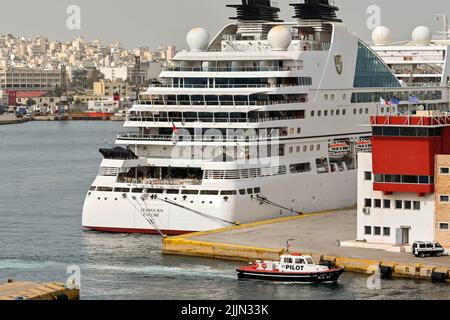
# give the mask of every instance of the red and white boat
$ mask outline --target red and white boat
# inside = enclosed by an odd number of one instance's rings
[[[340,268],[328,268],[330,267],[315,264],[315,263],[311,256],[296,254],[281,255],[280,261],[256,261],[250,266],[241,267],[236,270],[238,274],[238,279],[245,279],[264,280],[284,282],[313,283],[333,283],[337,282],[340,276],[344,273],[344,269]]]

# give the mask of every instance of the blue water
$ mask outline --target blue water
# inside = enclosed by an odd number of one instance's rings
[[[121,123],[109,122],[30,122],[25,124],[0,127],[0,283],[11,277],[19,281],[66,281],[68,266],[75,265],[81,267],[81,289],[82,299],[287,299],[450,299],[449,285],[438,285],[420,281],[383,281],[381,290],[370,291],[366,287],[367,276],[345,273],[338,285],[294,285],[243,281],[237,281],[234,270],[239,263],[161,255],[161,238],[147,235],[116,235],[88,232],[81,229],[81,213],[84,197],[98,170],[101,159],[98,149],[106,146],[104,139],[113,143],[116,133],[123,130]]]

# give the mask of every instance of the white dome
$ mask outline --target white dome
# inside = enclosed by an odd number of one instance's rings
[[[270,46],[274,51],[283,51],[287,50],[290,45],[292,41],[292,35],[288,29],[284,26],[276,26],[272,28],[268,34],[268,38],[267,39]]]
[[[391,33],[390,29],[384,26],[378,26],[373,30],[372,35],[372,39],[375,45],[387,45],[391,40]]]
[[[412,34],[412,39],[415,45],[422,45],[424,46],[429,44],[431,40],[432,36],[431,32],[429,28],[425,26],[420,26],[415,29],[414,30]]]
[[[203,28],[192,28],[187,35],[186,40],[191,51],[197,52],[206,50],[208,46],[210,40],[210,36],[207,30]]]

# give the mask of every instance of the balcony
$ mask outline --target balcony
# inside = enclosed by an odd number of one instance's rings
[[[425,196],[423,195],[434,193],[434,184],[413,184],[391,183],[373,183],[373,191],[380,191],[387,195],[394,193],[414,193],[420,196]]]
[[[286,72],[291,71],[299,71],[304,69],[300,66],[286,67],[278,67],[274,66],[268,67],[191,67],[171,66],[167,66],[162,69],[163,71],[180,72],[278,72],[282,71]]]

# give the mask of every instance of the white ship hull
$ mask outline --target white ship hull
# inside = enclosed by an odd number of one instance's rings
[[[213,216],[208,218],[187,209],[172,205],[160,200],[142,199],[142,195],[136,195],[136,200],[131,200],[132,195],[128,194],[126,199],[121,193],[101,192],[92,192],[86,199],[83,212],[83,227],[92,230],[108,232],[133,233],[146,233],[155,234],[159,232],[143,217],[143,210],[151,214],[158,228],[165,234],[169,235],[216,229],[230,226],[232,224],[220,220],[244,223],[289,216],[296,214],[286,209],[282,209],[263,203],[256,198],[248,195],[242,195],[230,196],[228,201],[218,196],[205,196],[201,195],[189,196],[185,202],[178,196],[177,203],[193,210]],[[315,212],[352,206],[356,203],[356,170],[318,175],[319,174],[307,174],[295,176],[262,178],[251,183],[261,185],[261,195],[282,206],[306,213]],[[173,200],[169,195],[159,195],[160,198],[167,198]],[[245,186],[234,185],[234,189],[238,189]],[[228,186],[221,185],[227,188],[234,184],[228,184]]]

